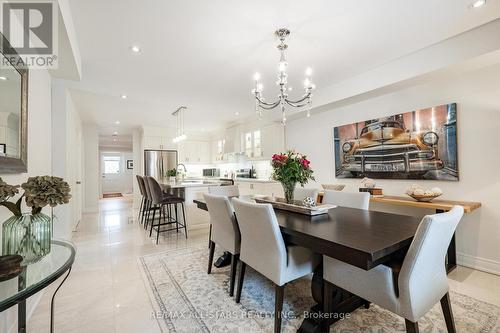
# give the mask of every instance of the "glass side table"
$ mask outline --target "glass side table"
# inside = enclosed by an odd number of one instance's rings
[[[25,267],[20,275],[9,280],[0,282],[0,313],[11,307],[18,304],[18,332],[26,332],[26,299],[43,289],[65,274],[63,279],[55,291],[51,299],[50,322],[50,332],[54,332],[54,300],[58,291],[69,275],[75,258],[76,251],[74,245],[68,241],[56,240],[52,240],[51,244],[51,252],[38,262],[29,265]]]

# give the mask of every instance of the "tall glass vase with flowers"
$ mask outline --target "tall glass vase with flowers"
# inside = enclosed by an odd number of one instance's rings
[[[69,184],[61,178],[49,176],[41,176],[37,177],[30,177],[21,187],[25,192],[14,202],[9,201],[19,193],[19,186],[12,186],[7,184],[0,179],[0,205],[8,208],[13,215],[2,224],[2,255],[15,254],[20,254],[23,258],[22,265],[27,265],[37,261],[50,252],[51,248],[52,228],[52,218],[42,213],[42,209],[46,206],[55,207],[55,206],[68,203],[71,197]],[[27,206],[31,208],[30,213],[23,213],[21,207],[23,197]]]
[[[294,191],[298,182],[303,187],[310,180],[314,180],[313,171],[310,166],[310,162],[305,155],[290,150],[285,153],[276,154],[272,156],[272,163],[273,171],[272,178],[282,184],[286,202],[293,205],[294,197]]]

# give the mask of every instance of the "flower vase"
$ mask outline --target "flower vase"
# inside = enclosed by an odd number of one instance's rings
[[[292,182],[284,183],[283,182],[281,183],[284,191],[285,199],[286,203],[291,204],[295,203],[294,202],[294,191],[296,186],[296,182]]]
[[[2,255],[17,254],[23,257],[21,265],[25,266],[34,263],[38,261],[50,252],[51,248],[52,228],[52,221],[50,217],[42,213],[36,214],[24,214],[20,216],[13,216],[3,223],[2,228]]]

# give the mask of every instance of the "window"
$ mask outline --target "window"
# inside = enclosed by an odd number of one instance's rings
[[[120,169],[121,159],[119,156],[106,156],[103,158],[104,166],[104,173],[107,174],[116,174],[120,173]]]

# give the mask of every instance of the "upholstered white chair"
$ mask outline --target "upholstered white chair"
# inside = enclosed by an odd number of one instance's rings
[[[331,204],[343,207],[354,208],[368,210],[370,201],[370,194],[366,192],[353,192],[355,193],[347,192],[343,192],[331,190],[325,190],[322,203],[327,204]]]
[[[239,191],[239,187],[236,185],[229,185],[227,186],[214,186],[208,187],[208,190],[209,194],[230,197],[236,197],[240,195]],[[212,226],[210,223],[209,234],[209,249],[211,242]]]
[[[236,269],[240,251],[240,232],[234,215],[234,211],[230,202],[227,196],[223,196],[207,194],[203,193],[210,217],[210,222],[212,226],[212,232],[211,236],[208,266],[207,274],[210,274],[213,263],[214,252],[216,244],[222,247],[223,249],[231,254],[231,269],[229,295],[233,296],[235,283]]]
[[[220,195],[230,197],[235,197],[240,195],[238,186],[236,185],[232,185],[228,186],[212,186],[208,188],[208,192],[211,194],[216,195]]]
[[[448,332],[455,332],[455,328],[448,291],[449,289],[445,265],[446,252],[455,230],[463,215],[463,207],[455,206],[450,212],[426,216],[422,220],[408,251],[400,267],[399,274],[394,274],[399,270],[382,264],[368,271],[364,270],[327,256],[323,256],[323,274],[325,282],[324,295],[325,313],[331,312],[332,289],[336,286],[348,291],[368,301],[372,302],[405,318],[406,332],[418,332],[418,320],[428,312],[436,303],[440,300]]]
[[[318,189],[310,188],[296,187],[294,191],[294,200],[298,200],[300,201],[307,197],[310,197],[314,199],[315,200],[317,200],[319,190]]]
[[[319,262],[321,258],[309,250],[300,246],[286,247],[272,206],[268,204],[258,204],[240,199],[234,198],[232,200],[241,234],[241,245],[240,258],[241,266],[236,297],[236,303],[240,302],[246,265],[250,266],[273,282],[275,286],[275,321],[274,332],[281,332],[281,316],[283,304],[284,288],[287,283],[312,273]]]

